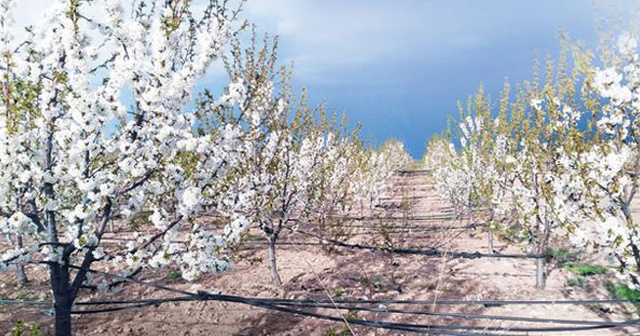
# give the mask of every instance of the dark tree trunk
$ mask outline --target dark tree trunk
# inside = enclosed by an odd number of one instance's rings
[[[71,310],[74,299],[72,296],[69,279],[69,269],[67,265],[63,265],[53,262],[49,266],[50,270],[51,286],[54,298],[55,322],[55,336],[70,336],[72,331],[71,314]]]
[[[279,274],[277,270],[276,252],[275,248],[277,238],[273,235],[268,235],[268,258],[271,277],[274,284],[278,286],[282,286],[282,281]]]

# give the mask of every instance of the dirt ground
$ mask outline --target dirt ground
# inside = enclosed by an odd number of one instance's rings
[[[577,276],[550,263],[546,289],[535,290],[535,261],[528,259],[479,258],[473,259],[392,254],[381,250],[376,251],[339,247],[329,250],[317,245],[318,239],[298,233],[285,236],[277,250],[279,270],[284,283],[283,289],[272,286],[266,261],[266,246],[256,233],[255,238],[247,241],[234,268],[226,273],[206,276],[194,284],[178,279],[168,280],[167,270],[145,274],[140,280],[192,291],[198,290],[219,291],[224,294],[251,297],[301,299],[422,300],[423,304],[368,304],[379,311],[354,313],[344,310],[312,308],[306,311],[339,317],[344,316],[370,321],[439,325],[444,327],[454,325],[469,326],[468,330],[453,330],[454,334],[557,335],[628,335],[640,333],[640,328],[616,328],[578,331],[518,332],[518,328],[574,327],[570,324],[512,321],[507,317],[592,321],[623,321],[636,318],[634,307],[618,304],[596,305],[559,304],[555,305],[455,305],[433,304],[437,300],[576,300],[609,298],[604,286],[605,280],[616,279],[612,270],[603,275],[590,276],[582,287],[571,287],[566,283]],[[234,303],[208,302],[175,302],[139,309],[74,317],[74,334],[82,335],[347,335],[349,331],[356,335],[411,335],[411,331],[387,330],[323,320]],[[348,222],[352,229],[348,238],[344,238],[348,243],[421,249],[436,248],[444,251],[487,252],[486,234],[482,226],[464,227],[472,223],[470,219],[454,219],[450,205],[438,196],[427,175],[414,174],[395,177],[394,187],[377,209],[380,219],[365,218]],[[44,307],[0,305],[0,335],[10,335],[15,321],[21,319],[27,321],[27,330],[36,323],[40,324],[44,336],[52,334],[52,319],[43,313]],[[46,299],[51,295],[36,295],[41,291],[48,293],[43,271],[28,269],[32,280],[25,288],[18,288],[13,273],[0,274],[0,298],[33,300]],[[171,297],[176,294],[136,284],[128,284],[120,292],[110,295],[84,292],[79,301],[101,299],[139,299]],[[601,253],[583,252],[580,256],[582,263],[607,264]],[[496,248],[501,254],[522,253],[522,249],[496,241]],[[391,313],[388,309],[413,310],[413,314]],[[313,232],[314,227],[301,224],[300,231]],[[439,316],[433,312],[462,314],[457,316]],[[433,334],[448,329],[432,329]],[[477,315],[497,317],[478,319]]]

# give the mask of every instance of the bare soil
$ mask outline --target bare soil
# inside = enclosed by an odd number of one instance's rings
[[[382,311],[350,313],[346,310],[313,308],[306,311],[340,317],[344,315],[362,320],[447,326],[462,325],[473,328],[464,332],[483,334],[549,335],[629,335],[640,332],[640,328],[616,328],[560,332],[517,332],[517,328],[550,327],[574,327],[570,324],[512,321],[505,319],[476,319],[475,315],[591,321],[623,321],[636,318],[634,306],[620,304],[598,305],[434,305],[434,300],[576,300],[609,298],[604,285],[606,280],[616,280],[613,269],[603,275],[588,276],[583,286],[570,286],[566,283],[577,275],[552,264],[548,265],[547,287],[543,290],[535,290],[535,261],[531,259],[478,258],[474,259],[391,254],[380,249],[376,251],[342,247],[324,248],[317,244],[319,239],[298,233],[285,235],[277,249],[279,271],[284,283],[283,289],[272,286],[266,262],[266,245],[257,232],[252,232],[251,237],[237,254],[235,267],[226,273],[209,275],[194,283],[167,278],[168,270],[146,273],[137,279],[191,291],[204,290],[248,297],[299,299],[305,298],[422,300],[429,302],[419,305],[368,304]],[[344,335],[348,332],[358,335],[409,335],[413,332],[387,330],[311,318],[234,303],[206,301],[202,302],[171,302],[154,307],[74,317],[74,333],[80,335]],[[470,218],[456,219],[449,204],[438,196],[428,177],[423,175],[405,175],[395,177],[394,187],[377,208],[375,216],[349,221],[344,224],[352,228],[348,237],[338,237],[349,243],[420,249],[436,248],[443,251],[487,252],[486,232],[480,223],[474,227],[466,227],[474,222]],[[17,286],[13,273],[0,274],[0,298],[33,300],[50,299],[45,270],[29,268],[30,283],[22,288]],[[42,312],[47,307],[0,305],[0,335],[10,335],[15,321],[21,319],[27,321],[27,330],[36,323],[40,323],[43,336],[52,334],[53,319]],[[137,284],[127,284],[120,292],[111,294],[83,292],[79,301],[103,299],[140,299],[172,297],[177,294]],[[580,263],[607,264],[604,256],[596,251],[582,251]],[[496,250],[502,254],[522,254],[524,249],[496,240]],[[410,309],[423,314],[386,313],[384,309]],[[465,314],[460,317],[427,315],[430,312]],[[301,223],[300,231],[314,232],[314,226]],[[507,328],[503,331],[493,331],[495,327]],[[564,242],[558,241],[555,246],[561,247]]]

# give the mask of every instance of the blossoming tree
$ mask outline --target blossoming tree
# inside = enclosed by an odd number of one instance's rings
[[[226,150],[240,145],[233,125],[221,125],[217,138],[193,136],[193,117],[184,110],[195,86],[222,52],[231,31],[235,13],[225,8],[226,2],[211,1],[202,8],[191,6],[189,1],[141,1],[129,14],[119,0],[102,1],[91,7],[79,0],[53,0],[42,21],[27,30],[25,40],[15,40],[18,29],[12,22],[13,0],[2,0],[0,4],[0,78],[4,88],[0,108],[0,232],[22,236],[24,245],[2,248],[0,269],[30,262],[48,266],[54,302],[56,335],[71,335],[71,309],[82,287],[92,280],[92,267],[111,265],[125,276],[135,270],[177,263],[186,279],[194,279],[202,273],[227,269],[229,262],[221,253],[227,242],[242,232],[233,225],[220,235],[193,223],[194,217],[207,206],[204,196],[225,171],[233,151]],[[152,226],[136,232],[127,246],[104,244],[103,238],[112,221],[130,219],[143,210],[150,210]],[[192,153],[197,173],[190,173],[179,162],[186,151]],[[121,98],[128,96],[132,107],[126,108]],[[122,228],[130,231],[129,226],[113,225],[116,234]],[[180,244],[171,238],[183,234]]]
[[[363,143],[357,139],[358,133],[358,127],[347,135],[347,121],[345,117],[338,123],[335,113],[330,119],[328,113],[321,113],[320,127],[326,135],[326,139],[322,157],[314,173],[314,182],[310,187],[306,204],[303,214],[310,227],[320,236],[335,239],[343,239],[351,234],[350,217],[356,196],[353,189],[351,180],[360,168],[358,164],[358,158],[363,154]]]
[[[576,243],[607,247],[618,262],[621,274],[631,287],[640,289],[640,235],[631,208],[639,186],[640,162],[640,124],[638,118],[640,114],[640,63],[637,51],[638,44],[635,37],[626,32],[619,37],[616,51],[613,58],[605,61],[606,68],[595,68],[589,82],[602,99],[592,102],[599,112],[595,121],[599,134],[585,152],[575,160],[575,166],[582,171],[577,175],[576,188],[591,191],[580,199],[583,203],[581,210],[593,221],[592,225],[578,227],[575,231],[573,237]]]
[[[300,100],[296,102],[289,81],[290,73],[285,67],[277,69],[277,39],[272,42],[267,38],[259,43],[254,32],[250,46],[242,50],[239,37],[232,42],[231,58],[227,60],[226,66],[233,83],[227,88],[224,100],[212,100],[209,94],[202,102],[203,110],[210,110],[216,117],[212,120],[202,120],[214,124],[221,120],[237,125],[242,131],[242,148],[238,153],[240,158],[227,182],[235,197],[245,199],[240,209],[249,225],[254,224],[265,234],[268,244],[268,262],[273,283],[281,287],[282,281],[277,269],[276,244],[284,230],[293,230],[300,221],[324,220],[342,205],[346,205],[347,188],[340,181],[345,179],[348,166],[347,150],[355,138],[345,136],[346,123],[332,120],[322,105],[316,111],[307,106],[304,91]]]
[[[481,218],[489,225],[490,230],[516,241],[524,242],[529,251],[539,255],[545,254],[549,246],[551,236],[562,228],[571,231],[587,218],[580,209],[583,190],[575,190],[577,172],[570,163],[584,151],[591,136],[590,128],[582,129],[578,124],[589,108],[581,105],[580,101],[590,101],[589,90],[583,89],[578,101],[575,96],[584,69],[577,66],[571,73],[567,69],[564,53],[555,72],[552,62],[547,62],[545,84],[541,85],[535,80],[518,88],[515,100],[509,101],[508,89],[503,95],[499,115],[494,119],[481,91],[470,104],[469,115],[463,114],[463,120],[460,124],[460,151],[443,139],[430,143],[430,149],[437,151],[428,157],[438,176],[444,177],[436,182],[452,197],[453,204],[466,205],[470,211],[479,213]],[[536,286],[543,289],[545,282],[545,258],[537,258]]]

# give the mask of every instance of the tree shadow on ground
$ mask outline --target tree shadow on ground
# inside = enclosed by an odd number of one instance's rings
[[[460,298],[478,289],[478,284],[473,280],[464,280],[454,279],[450,276],[458,261],[445,258],[437,258],[414,255],[396,255],[383,251],[372,251],[343,248],[336,248],[330,251],[322,250],[320,246],[305,246],[304,249],[317,249],[318,253],[325,253],[338,262],[334,268],[325,270],[317,274],[301,269],[299,273],[290,279],[285,279],[284,290],[286,298],[307,299],[330,299],[391,300],[395,299],[410,300],[432,300],[442,297],[449,299]],[[238,322],[242,325],[250,325],[236,335],[259,335],[330,334],[349,329],[344,323],[307,318],[279,312],[266,311]],[[378,312],[355,312],[344,309],[323,309],[306,309],[304,310],[338,317],[347,316],[353,318],[396,323],[442,324],[462,322],[425,315]],[[432,306],[403,304],[390,306],[387,308],[428,311]],[[468,314],[475,314],[482,311],[482,307],[461,306],[447,309]],[[436,244],[438,237],[421,236],[421,245],[428,246]],[[373,332],[375,328],[351,325],[356,334]],[[293,253],[302,247],[283,245],[277,248]],[[375,330],[376,335],[390,335],[397,334],[397,330]],[[379,309],[389,305],[367,304],[365,307]]]

